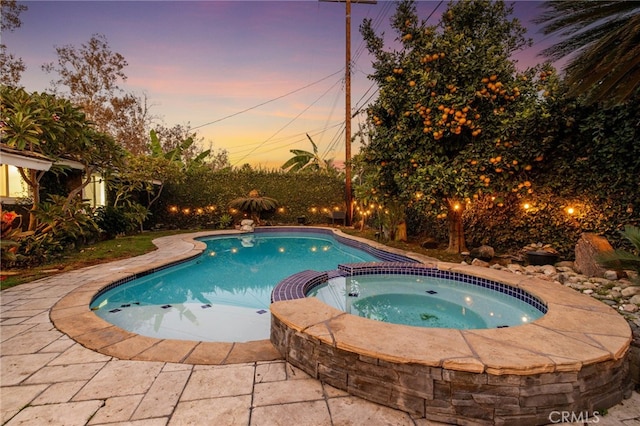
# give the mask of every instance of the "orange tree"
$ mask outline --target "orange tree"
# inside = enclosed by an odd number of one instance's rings
[[[385,49],[383,36],[375,34],[370,20],[365,20],[360,29],[374,60],[374,73],[369,77],[379,85],[379,97],[367,110],[373,129],[362,152],[366,161],[375,164],[375,185],[371,189],[383,204],[388,200],[399,200],[449,221],[449,252],[466,251],[462,220],[465,206],[474,199],[490,197],[499,205],[501,194],[533,192],[528,174],[543,157],[550,139],[544,136],[545,101],[553,95],[552,88],[557,81],[555,73],[549,66],[519,72],[510,55],[530,43],[525,37],[525,30],[516,19],[510,19],[511,9],[502,2],[466,1],[450,3],[437,26],[431,26],[419,18],[413,1],[400,2],[390,24],[397,34],[392,50]]]

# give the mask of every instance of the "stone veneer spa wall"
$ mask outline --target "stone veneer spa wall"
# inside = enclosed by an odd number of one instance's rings
[[[585,420],[620,402],[631,389],[627,356],[632,333],[625,320],[610,307],[562,286],[534,278],[469,266],[438,263],[438,269],[480,277],[522,289],[545,303],[549,310],[543,317],[527,325],[499,329],[461,330],[411,327],[375,321],[351,315],[331,307],[314,298],[278,299],[272,305],[271,340],[287,361],[314,377],[351,394],[436,421],[452,424],[502,424],[535,425],[551,423],[559,412],[569,412]]]

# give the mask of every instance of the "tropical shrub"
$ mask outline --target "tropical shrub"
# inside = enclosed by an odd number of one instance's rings
[[[20,245],[18,240],[22,233],[21,228],[22,217],[13,211],[2,211],[0,206],[1,225],[0,226],[0,247],[1,261],[5,264],[17,261],[17,251]]]
[[[615,252],[602,254],[599,258],[599,262],[605,267],[613,269],[620,269],[636,271],[635,284],[640,286],[640,228],[627,225],[621,233],[633,246],[633,251],[628,251],[620,249],[613,251]]]

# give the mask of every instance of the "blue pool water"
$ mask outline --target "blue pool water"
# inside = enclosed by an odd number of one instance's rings
[[[234,342],[268,339],[270,332],[270,297],[273,287],[286,277],[307,269],[322,271],[336,269],[338,264],[345,263],[377,261],[378,259],[364,251],[339,243],[329,234],[302,232],[270,232],[206,238],[202,240],[208,245],[206,251],[198,258],[134,280],[116,287],[98,296],[90,305],[96,314],[107,321],[129,331],[150,337],[205,341]]]
[[[502,292],[453,280],[418,275],[378,274],[334,278],[310,291],[307,295],[317,297],[324,302],[348,313],[385,322],[424,327],[471,329],[493,328],[525,324],[541,317],[543,313],[530,304]]]

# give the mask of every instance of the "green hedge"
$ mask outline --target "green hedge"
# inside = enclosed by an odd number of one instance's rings
[[[235,198],[247,196],[251,190],[256,189],[262,195],[277,199],[281,208],[276,212],[263,214],[261,218],[271,224],[298,224],[298,217],[304,216],[307,222],[313,224],[326,224],[328,211],[332,209],[344,210],[344,178],[308,173],[287,173],[276,171],[246,170],[227,170],[215,172],[204,168],[190,172],[183,185],[166,185],[159,201],[152,208],[152,214],[147,223],[146,227],[209,228],[219,228],[224,214],[231,214],[227,204]],[[236,225],[244,217],[238,212],[233,218]]]

